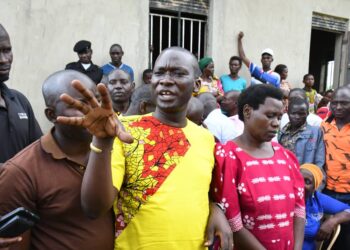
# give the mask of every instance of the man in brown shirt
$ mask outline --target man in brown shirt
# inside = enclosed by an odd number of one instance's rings
[[[54,125],[51,131],[23,150],[13,158],[6,162],[0,170],[0,216],[22,206],[34,212],[40,216],[40,220],[29,232],[25,233],[22,242],[14,245],[12,249],[32,249],[36,250],[47,249],[74,249],[109,250],[113,249],[114,235],[113,215],[112,211],[94,220],[85,217],[81,208],[80,193],[82,181],[90,149],[91,135],[83,128],[56,123],[56,116],[82,116],[81,112],[60,101],[59,97],[63,93],[68,93],[81,101],[86,102],[83,96],[71,86],[71,82],[76,79],[83,83],[90,91],[95,92],[95,85],[90,78],[76,71],[68,70],[54,73],[44,83],[42,88],[46,106],[45,113],[47,117]]]

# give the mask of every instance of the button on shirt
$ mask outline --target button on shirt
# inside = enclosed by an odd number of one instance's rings
[[[2,98],[5,99],[6,107],[0,107],[0,163],[2,163],[13,157],[17,153],[24,148],[39,138],[42,134],[41,130],[35,118],[31,105],[25,96],[18,91],[8,88],[4,83],[0,83],[0,89]]]

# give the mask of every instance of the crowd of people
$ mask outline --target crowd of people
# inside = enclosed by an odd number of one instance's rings
[[[334,229],[341,224],[341,232],[333,249],[350,249],[350,167],[350,85],[345,85],[335,90],[328,90],[321,96],[313,87],[315,78],[309,72],[302,79],[305,88],[296,88],[287,79],[289,70],[285,64],[279,64],[272,70],[274,51],[268,48],[261,52],[261,67],[248,59],[243,48],[243,31],[237,35],[238,55],[230,57],[228,65],[230,73],[217,77],[214,72],[214,60],[209,57],[198,59],[186,49],[175,47],[164,49],[157,59],[153,68],[144,70],[141,84],[136,88],[133,68],[122,62],[123,50],[119,44],[112,44],[109,53],[112,61],[100,67],[92,63],[92,47],[90,42],[83,40],[76,43],[73,49],[78,55],[79,61],[67,64],[64,70],[58,70],[47,77],[42,86],[46,117],[53,125],[51,130],[43,135],[29,102],[23,94],[7,87],[5,83],[9,78],[12,61],[10,36],[0,24],[0,132],[4,141],[0,146],[0,217],[21,206],[39,215],[39,222],[19,237],[0,238],[0,248],[21,249],[208,249],[276,249],[314,250],[319,242],[329,239]],[[245,79],[238,74],[243,64],[249,69],[252,79]]]

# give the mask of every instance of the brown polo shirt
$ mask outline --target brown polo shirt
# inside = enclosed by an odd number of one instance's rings
[[[112,211],[104,216],[94,220],[85,217],[81,207],[80,196],[81,185],[85,167],[84,165],[70,158],[61,151],[51,134],[49,133],[23,150],[14,157],[5,163],[0,169],[0,215],[3,215],[18,207],[22,206],[36,213],[40,216],[40,221],[31,229],[31,244],[30,249],[39,250],[50,249],[61,250],[59,249],[109,250],[113,249],[114,237],[114,233],[113,216]]]

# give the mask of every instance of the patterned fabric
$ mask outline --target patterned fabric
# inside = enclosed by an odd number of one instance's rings
[[[112,174],[114,186],[119,190],[118,198],[115,202],[114,209],[116,217],[116,242],[115,249],[203,249],[204,233],[209,212],[209,206],[208,195],[214,161],[213,153],[214,147],[214,140],[207,130],[196,125],[189,121],[185,128],[176,128],[165,125],[152,116],[132,116],[121,119],[127,131],[131,133],[135,139],[133,144],[123,144],[117,139],[114,145],[112,160]],[[191,220],[196,222],[193,227]]]
[[[282,135],[279,141],[284,147],[285,148],[293,152],[295,152],[295,146],[296,142],[300,136],[300,134],[301,132],[306,130],[307,124],[308,123],[306,123],[296,130],[292,132],[291,129],[291,124],[289,123],[284,127],[282,128],[281,133]]]
[[[316,109],[318,102],[317,91],[313,89],[310,91],[306,91],[305,87],[304,89],[309,103],[309,112],[312,113],[316,113]]]
[[[327,176],[327,183],[326,188],[332,191],[343,193],[350,193],[350,123],[347,124],[340,130],[337,128],[335,119],[330,123],[324,121],[321,125],[324,135],[324,139],[326,150],[326,164],[325,168]]]
[[[199,78],[201,85],[200,89],[198,94],[208,92],[215,94],[222,95],[224,94],[222,87],[222,85],[219,79],[215,76],[214,75],[211,82],[207,82],[205,81],[201,78]]]
[[[276,73],[271,70],[267,72],[264,72],[260,67],[255,64],[251,62],[249,66],[249,70],[252,77],[251,81],[251,85],[259,84],[263,83],[270,84],[278,88],[280,88],[280,78],[279,74]]]
[[[304,193],[304,182],[299,170],[299,166],[294,155],[277,143],[272,143],[275,153],[273,157],[260,159],[252,157],[231,141],[225,145],[217,144],[215,152],[216,162],[211,193],[215,200],[223,205],[226,209],[226,216],[234,233],[245,227],[264,245],[266,249],[272,250],[293,249],[294,242],[293,233],[293,225],[294,217],[298,217],[305,218]]]

